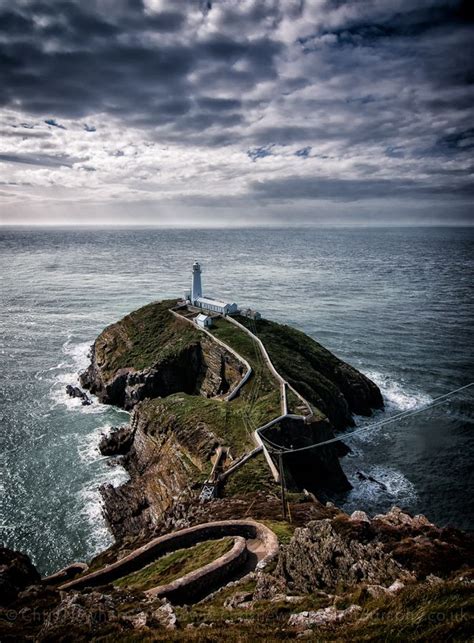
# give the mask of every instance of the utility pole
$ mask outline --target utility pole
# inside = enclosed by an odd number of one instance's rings
[[[286,521],[287,518],[287,513],[286,502],[285,487],[284,476],[282,452],[280,450],[279,455],[279,468],[281,487],[281,498],[282,502],[283,516]]]

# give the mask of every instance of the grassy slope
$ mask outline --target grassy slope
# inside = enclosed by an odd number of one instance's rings
[[[179,393],[167,397],[156,402],[150,401],[147,406],[159,405],[168,409],[170,414],[175,415],[181,426],[190,427],[199,422],[205,423],[223,445],[231,447],[232,456],[237,458],[256,446],[251,435],[256,428],[280,414],[280,393],[278,384],[261,361],[259,354],[253,341],[242,331],[223,319],[217,319],[212,332],[250,362],[254,373],[237,398],[228,403],[220,399],[207,398]]]
[[[335,603],[339,610],[353,604],[359,604],[363,609],[356,621],[338,624],[324,628],[314,627],[310,641],[462,641],[471,640],[474,611],[473,590],[469,587],[453,581],[432,586],[421,583],[406,587],[399,594],[386,596],[378,599],[367,598],[363,591],[339,597]],[[254,581],[248,581],[240,587],[225,589],[212,600],[186,608],[176,608],[181,628],[188,623],[213,623],[212,629],[207,629],[201,638],[198,632],[190,640],[211,642],[224,640],[231,641],[260,640],[264,641],[285,640],[295,640],[295,631],[287,625],[291,614],[320,609],[332,604],[330,597],[307,595],[298,605],[280,601],[258,601],[249,609],[237,607],[231,610],[224,607],[225,600],[238,591],[254,591]],[[170,640],[183,640],[183,630],[178,630]],[[224,629],[227,636],[221,637]]]
[[[153,366],[180,352],[184,348],[199,340],[201,336],[199,331],[186,322],[177,319],[167,310],[176,303],[173,299],[160,302],[155,302],[145,306],[131,313],[115,324],[106,328],[96,341],[96,349],[98,361],[106,365],[102,368],[105,374],[112,374],[119,369],[128,367],[140,370]],[[110,345],[110,333],[114,334],[114,345]]]
[[[259,491],[275,492],[277,488],[267,463],[266,463],[264,455],[261,453],[251,459],[235,472],[229,476],[224,488],[224,496],[230,496]]]
[[[237,320],[251,330],[255,329],[259,337],[264,344],[275,367],[286,379],[295,385],[295,388],[310,400],[315,399],[314,390],[316,386],[331,395],[337,395],[338,391],[334,385],[320,370],[329,372],[340,363],[338,358],[304,333],[289,326],[275,323],[265,319],[254,321],[239,316]]]
[[[160,585],[169,583],[213,561],[227,552],[233,547],[233,538],[223,538],[223,539],[207,541],[186,549],[181,549],[164,556],[155,561],[138,571],[117,580],[114,584],[119,587],[126,587],[143,591]]]

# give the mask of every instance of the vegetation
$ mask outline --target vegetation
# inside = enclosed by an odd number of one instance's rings
[[[105,375],[114,373],[121,368],[129,367],[140,370],[153,366],[179,354],[183,349],[198,341],[201,336],[199,331],[184,321],[178,319],[169,312],[169,308],[176,304],[176,300],[167,300],[147,305],[131,313],[115,324],[106,328],[97,340],[96,347],[98,361],[105,365],[101,368]],[[112,331],[114,342],[112,346],[108,343]]]
[[[398,594],[375,599],[364,599],[368,595],[363,592],[347,599],[357,599],[363,610],[361,616],[356,622],[345,625],[336,632],[341,640],[355,640],[376,641],[380,640],[423,641],[470,640],[474,615],[474,593],[468,585],[457,582],[443,582],[434,585],[419,583],[405,588]]]
[[[204,424],[218,439],[221,444],[230,447],[232,457],[239,457],[256,446],[252,436],[255,429],[279,415],[281,411],[279,384],[273,377],[264,362],[257,345],[247,334],[224,319],[220,318],[215,320],[213,333],[241,355],[251,364],[253,374],[238,396],[228,403],[218,399],[180,393],[174,394],[162,399],[151,400],[146,403],[151,412],[156,408],[160,416],[165,408],[175,418],[180,426],[191,431],[197,422]],[[258,489],[257,478],[267,486],[271,485],[267,465],[259,460],[257,465],[254,461],[245,466],[237,479],[236,483],[231,483],[230,489],[243,489],[244,481],[248,482],[251,489]],[[258,463],[262,465],[263,471],[258,471]],[[257,476],[252,477],[251,471]]]
[[[250,336],[242,330],[230,322],[223,318],[219,318],[214,321],[213,327],[211,329],[213,334],[232,348],[245,358],[250,364],[259,382],[260,392],[267,392],[279,387],[279,383],[270,372],[265,362],[258,346]]]
[[[352,422],[349,414],[341,412],[336,401],[340,400],[340,370],[343,363],[334,355],[304,333],[289,326],[275,323],[265,319],[255,321],[240,316],[236,319],[258,335],[263,343],[277,371],[306,399],[318,409],[327,415],[336,428],[343,428]],[[295,400],[290,396],[291,408],[293,408]]]
[[[336,604],[339,610],[356,603],[363,609],[355,620],[316,628],[309,640],[326,641],[450,641],[471,641],[474,600],[472,589],[466,584],[451,581],[437,585],[417,584],[405,588],[395,595],[387,595],[377,599],[367,598],[368,594],[363,590],[340,598]],[[307,595],[296,604],[283,601],[255,601],[251,608],[238,606],[230,611],[224,604],[226,600],[237,591],[252,593],[255,581],[249,581],[236,588],[226,589],[218,593],[212,601],[176,609],[181,628],[168,640],[183,640],[183,628],[190,622],[196,624],[205,623],[212,624],[212,628],[206,628],[205,632],[197,630],[188,640],[213,642],[223,640],[221,632],[226,631],[225,641],[260,640],[264,641],[285,640],[295,640],[295,631],[287,625],[291,614],[322,609],[334,603],[329,595]]]
[[[160,585],[167,584],[213,561],[229,551],[233,545],[233,538],[225,538],[218,540],[213,540],[200,543],[190,548],[178,550],[162,557],[143,568],[118,580],[113,584],[119,587],[125,587],[143,591]]]
[[[229,476],[224,488],[224,496],[230,496],[253,492],[262,491],[275,492],[275,483],[265,459],[264,455],[261,453],[246,462],[243,466],[234,473]]]
[[[289,523],[285,521],[263,520],[262,522],[274,532],[278,538],[279,542],[282,544],[288,544],[293,536],[295,528],[295,525]]]

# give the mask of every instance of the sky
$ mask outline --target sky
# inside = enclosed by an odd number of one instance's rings
[[[449,0],[71,0],[0,0],[0,224],[280,225],[347,224],[471,224],[473,219],[474,81],[474,13],[470,2]]]

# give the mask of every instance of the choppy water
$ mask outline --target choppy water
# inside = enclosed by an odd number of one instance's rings
[[[435,397],[472,381],[473,354],[472,297],[474,230],[464,229],[403,228],[376,229],[325,228],[319,229],[188,230],[0,229],[0,267],[2,278],[0,402],[2,465],[1,529],[5,544],[28,552],[43,572],[49,572],[75,559],[86,559],[112,542],[102,518],[98,486],[106,480],[118,485],[126,476],[120,468],[112,468],[97,450],[98,435],[109,426],[126,421],[127,413],[96,404],[87,408],[64,394],[64,384],[77,382],[77,372],[87,364],[87,348],[103,327],[150,300],[175,296],[188,288],[192,260],[202,261],[205,290],[258,308],[267,317],[297,326],[374,379],[384,392],[387,414],[418,408]],[[473,391],[460,394],[447,405],[347,441],[354,451],[342,462],[355,488],[339,500],[347,509],[360,508],[375,513],[395,503],[445,524],[473,528],[472,471]],[[382,482],[385,486],[357,479],[358,469]]]

